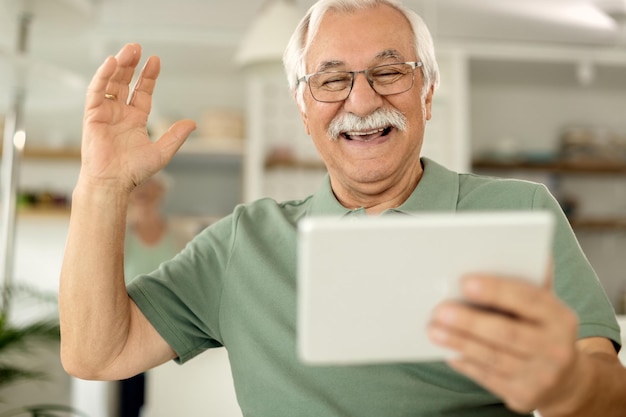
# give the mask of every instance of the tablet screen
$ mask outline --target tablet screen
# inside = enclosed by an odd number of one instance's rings
[[[550,258],[553,229],[552,214],[547,212],[467,212],[463,213],[433,213],[352,218],[306,218],[299,224],[298,261],[298,327],[297,344],[300,357],[307,364],[347,364],[444,360],[451,352],[432,344],[427,337],[427,328],[433,308],[445,298],[459,297],[458,281],[465,273],[478,272],[525,278],[541,284]]]

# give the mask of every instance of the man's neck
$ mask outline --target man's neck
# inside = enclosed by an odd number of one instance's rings
[[[345,207],[354,210],[363,208],[368,215],[376,215],[380,214],[386,210],[396,208],[403,204],[410,196],[417,186],[423,175],[423,171],[422,166],[415,174],[410,176],[408,181],[400,181],[393,183],[391,187],[385,188],[382,191],[378,190],[374,193],[360,192],[351,189],[341,188],[347,191],[341,194],[336,192],[333,185],[333,191],[338,201]]]

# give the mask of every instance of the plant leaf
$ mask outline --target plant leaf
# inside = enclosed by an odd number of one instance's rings
[[[11,366],[4,364],[0,364],[0,387],[7,385],[14,382],[18,380],[37,379],[43,378],[45,376],[43,373],[20,368]]]
[[[24,347],[26,343],[36,340],[41,340],[58,341],[60,337],[58,321],[54,320],[47,320],[39,321],[20,327],[16,327],[9,324],[5,314],[0,312],[0,352],[4,352],[11,348]]]

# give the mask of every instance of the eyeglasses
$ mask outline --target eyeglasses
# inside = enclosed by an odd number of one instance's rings
[[[414,83],[414,69],[423,66],[422,62],[416,61],[381,65],[358,71],[330,71],[313,73],[299,78],[298,83],[304,82],[308,84],[311,94],[316,101],[327,103],[345,101],[349,96],[353,87],[356,75],[362,73],[366,76],[368,82],[374,91],[381,96],[385,96],[403,93],[411,89]]]

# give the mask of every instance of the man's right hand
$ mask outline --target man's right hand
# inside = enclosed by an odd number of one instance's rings
[[[97,70],[88,87],[83,124],[81,181],[87,181],[92,186],[120,187],[128,192],[166,165],[195,128],[195,123],[190,120],[177,121],[158,141],[152,142],[147,131],[147,123],[152,104],[152,98],[160,68],[160,59],[154,56],[148,58],[132,90],[130,85],[141,57],[141,47],[137,44],[126,44],[115,57],[109,57]]]

